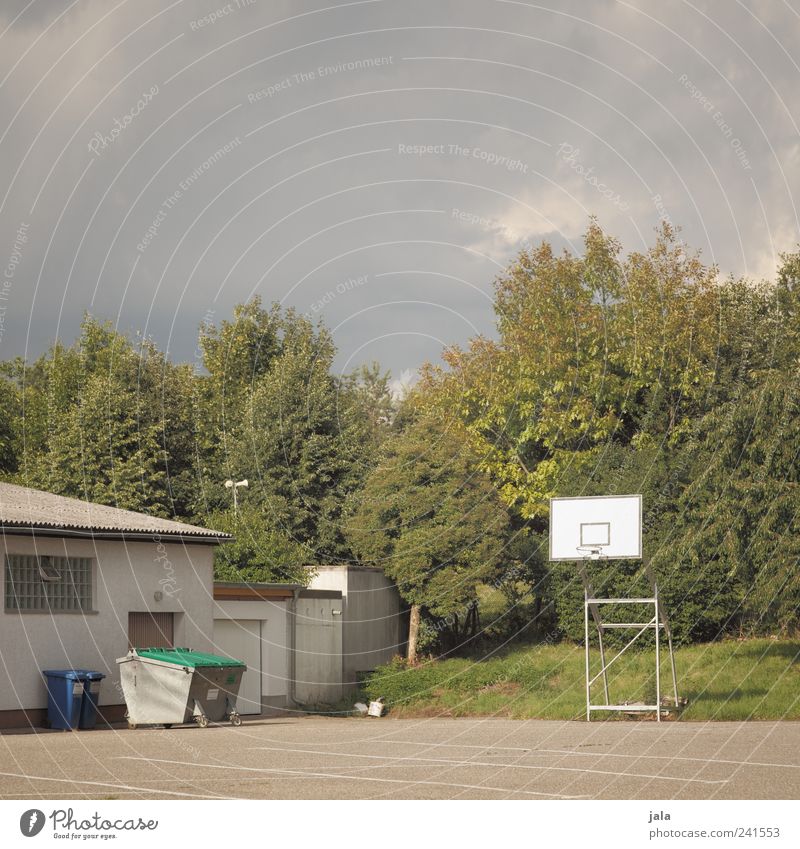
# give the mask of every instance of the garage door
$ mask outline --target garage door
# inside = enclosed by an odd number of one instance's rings
[[[214,621],[214,640],[216,653],[243,661],[247,666],[247,671],[244,673],[237,702],[237,710],[243,715],[261,713],[261,620],[240,620],[218,619]]]

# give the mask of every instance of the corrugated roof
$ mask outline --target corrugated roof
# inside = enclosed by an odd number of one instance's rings
[[[9,532],[30,532],[38,530],[53,533],[64,531],[67,535],[128,537],[151,536],[175,537],[210,542],[233,539],[228,534],[180,522],[150,516],[140,513],[58,495],[48,492],[7,483],[0,483],[0,527]]]

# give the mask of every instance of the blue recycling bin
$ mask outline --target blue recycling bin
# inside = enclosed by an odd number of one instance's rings
[[[71,669],[63,670],[43,670],[48,691],[48,703],[47,716],[49,727],[56,729],[68,730],[77,728],[79,723],[84,692],[84,687],[79,671]]]
[[[53,729],[90,729],[95,727],[100,686],[100,681],[106,676],[102,673],[84,669],[66,669],[62,670],[44,670],[48,692],[48,724]]]
[[[82,675],[82,679],[84,686],[83,698],[80,711],[79,726],[80,729],[91,729],[96,726],[97,714],[97,708],[100,690],[100,682],[106,676],[99,672],[78,670]]]

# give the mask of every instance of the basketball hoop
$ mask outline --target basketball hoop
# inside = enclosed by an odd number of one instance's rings
[[[653,712],[660,723],[665,707],[661,697],[661,634],[667,637],[676,710],[679,702],[671,631],[666,613],[660,601],[657,582],[648,565],[646,569],[652,588],[652,595],[645,597],[598,598],[592,588],[587,567],[589,561],[628,559],[642,560],[642,497],[636,495],[552,498],[550,502],[550,561],[576,561],[584,586],[584,634],[586,689],[586,719],[590,721],[593,711]],[[607,669],[641,637],[650,629],[655,633],[655,668],[656,690],[654,704],[611,703]],[[601,611],[607,605],[642,605],[647,614],[636,622],[605,621]],[[634,636],[607,662],[603,634],[609,629],[626,629],[635,631]],[[590,673],[590,616],[596,626],[600,657],[600,670],[593,677]],[[605,704],[593,704],[591,687],[601,678]]]
[[[603,550],[604,546],[600,544],[588,545],[587,544],[581,545],[580,544],[576,546],[576,550],[582,552],[587,559],[594,560],[598,560],[603,558]]]

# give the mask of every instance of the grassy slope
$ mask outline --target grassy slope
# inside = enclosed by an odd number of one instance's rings
[[[384,697],[393,716],[443,715],[554,719],[576,719],[585,717],[584,658],[583,647],[570,644],[518,648],[488,660],[453,659],[427,662],[410,669],[398,661],[375,672],[366,687],[369,698]],[[681,648],[676,653],[679,694],[690,699],[682,718],[690,720],[800,719],[800,640],[755,639],[743,641],[724,641]],[[609,671],[611,701],[653,701],[655,696],[654,654],[648,650],[624,655]],[[662,655],[662,694],[672,692],[668,656]],[[593,690],[593,702],[599,703],[602,693],[600,688]]]

